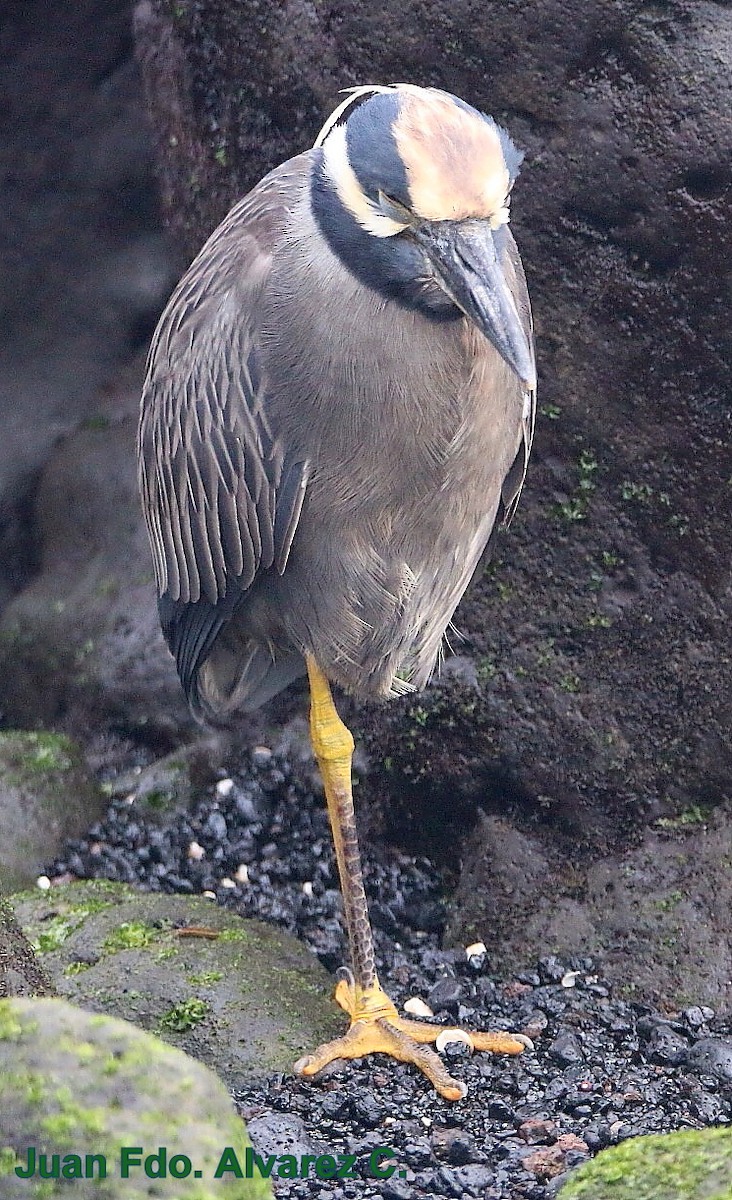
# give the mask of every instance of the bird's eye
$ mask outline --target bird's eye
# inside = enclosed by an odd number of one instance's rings
[[[411,225],[414,221],[414,216],[410,210],[404,205],[379,189],[378,196],[378,201],[379,207],[384,214],[393,220],[405,225]]]

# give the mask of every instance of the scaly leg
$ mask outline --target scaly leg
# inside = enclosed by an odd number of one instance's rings
[[[374,946],[362,876],[351,784],[351,764],[354,745],[352,735],[340,719],[334,705],[327,679],[311,657],[307,657],[307,664],[311,693],[310,726],[312,743],[323,778],[340,879],[353,972],[349,979],[340,981],[334,997],[351,1018],[351,1025],[345,1035],[321,1046],[295,1064],[295,1072],[311,1076],[337,1058],[359,1058],[376,1050],[415,1065],[429,1078],[438,1092],[446,1099],[457,1100],[465,1096],[465,1085],[451,1077],[438,1055],[424,1043],[435,1041],[444,1028],[401,1018],[392,1002],[380,986],[376,972]],[[467,1035],[472,1048],[514,1054],[521,1053],[527,1041],[505,1033],[476,1033]]]

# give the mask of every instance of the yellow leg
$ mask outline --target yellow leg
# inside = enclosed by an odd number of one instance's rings
[[[352,735],[340,719],[333,702],[328,681],[312,659],[307,658],[311,695],[310,725],[312,742],[323,779],[339,872],[353,971],[349,980],[339,982],[334,998],[352,1019],[345,1035],[321,1046],[295,1064],[295,1070],[302,1075],[313,1075],[336,1058],[359,1058],[376,1050],[419,1067],[445,1099],[456,1100],[465,1096],[465,1085],[450,1076],[439,1056],[425,1044],[436,1040],[443,1028],[400,1018],[392,1002],[380,986],[376,972],[373,941],[361,871],[351,784],[351,764],[354,745]],[[504,1033],[467,1033],[472,1048],[514,1054],[521,1053],[527,1041]]]

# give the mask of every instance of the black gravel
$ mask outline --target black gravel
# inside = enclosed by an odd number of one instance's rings
[[[468,1054],[460,1043],[447,1046],[451,1072],[466,1082],[469,1096],[454,1106],[440,1099],[416,1071],[381,1058],[331,1066],[315,1083],[281,1075],[256,1083],[235,1097],[263,1161],[286,1153],[336,1156],[335,1169],[346,1169],[337,1156],[353,1156],[353,1178],[318,1178],[312,1164],[307,1179],[276,1178],[281,1162],[273,1165],[274,1190],[290,1196],[334,1200],[349,1197],[480,1197],[484,1200],[548,1200],[569,1171],[597,1150],[635,1135],[728,1122],[732,1111],[732,1039],[711,1010],[695,1004],[681,1012],[661,1014],[629,998],[612,993],[589,958],[561,962],[548,951],[535,968],[506,981],[494,978],[484,955],[441,949],[446,879],[427,861],[373,845],[365,847],[365,878],[375,930],[381,979],[399,1007],[411,995],[427,1000],[441,1023],[522,1031],[533,1038],[536,1049],[515,1059]],[[191,811],[146,821],[130,797],[113,800],[106,820],[94,826],[87,837],[70,843],[48,873],[53,877],[106,878],[170,892],[214,892],[219,902],[243,915],[273,922],[304,940],[332,972],[345,958],[335,866],[324,806],[287,762],[260,748],[228,780],[211,787]],[[332,1168],[327,1159],[320,1164],[322,1175]],[[237,882],[243,865],[249,881]],[[376,1179],[370,1165],[388,1174]]]

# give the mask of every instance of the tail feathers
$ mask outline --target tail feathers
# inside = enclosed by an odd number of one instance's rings
[[[235,712],[252,712],[264,704],[305,672],[305,663],[301,653],[276,651],[252,640],[235,645],[227,645],[224,638],[220,638],[198,672],[195,685],[190,700],[195,714],[214,724],[225,722]]]

